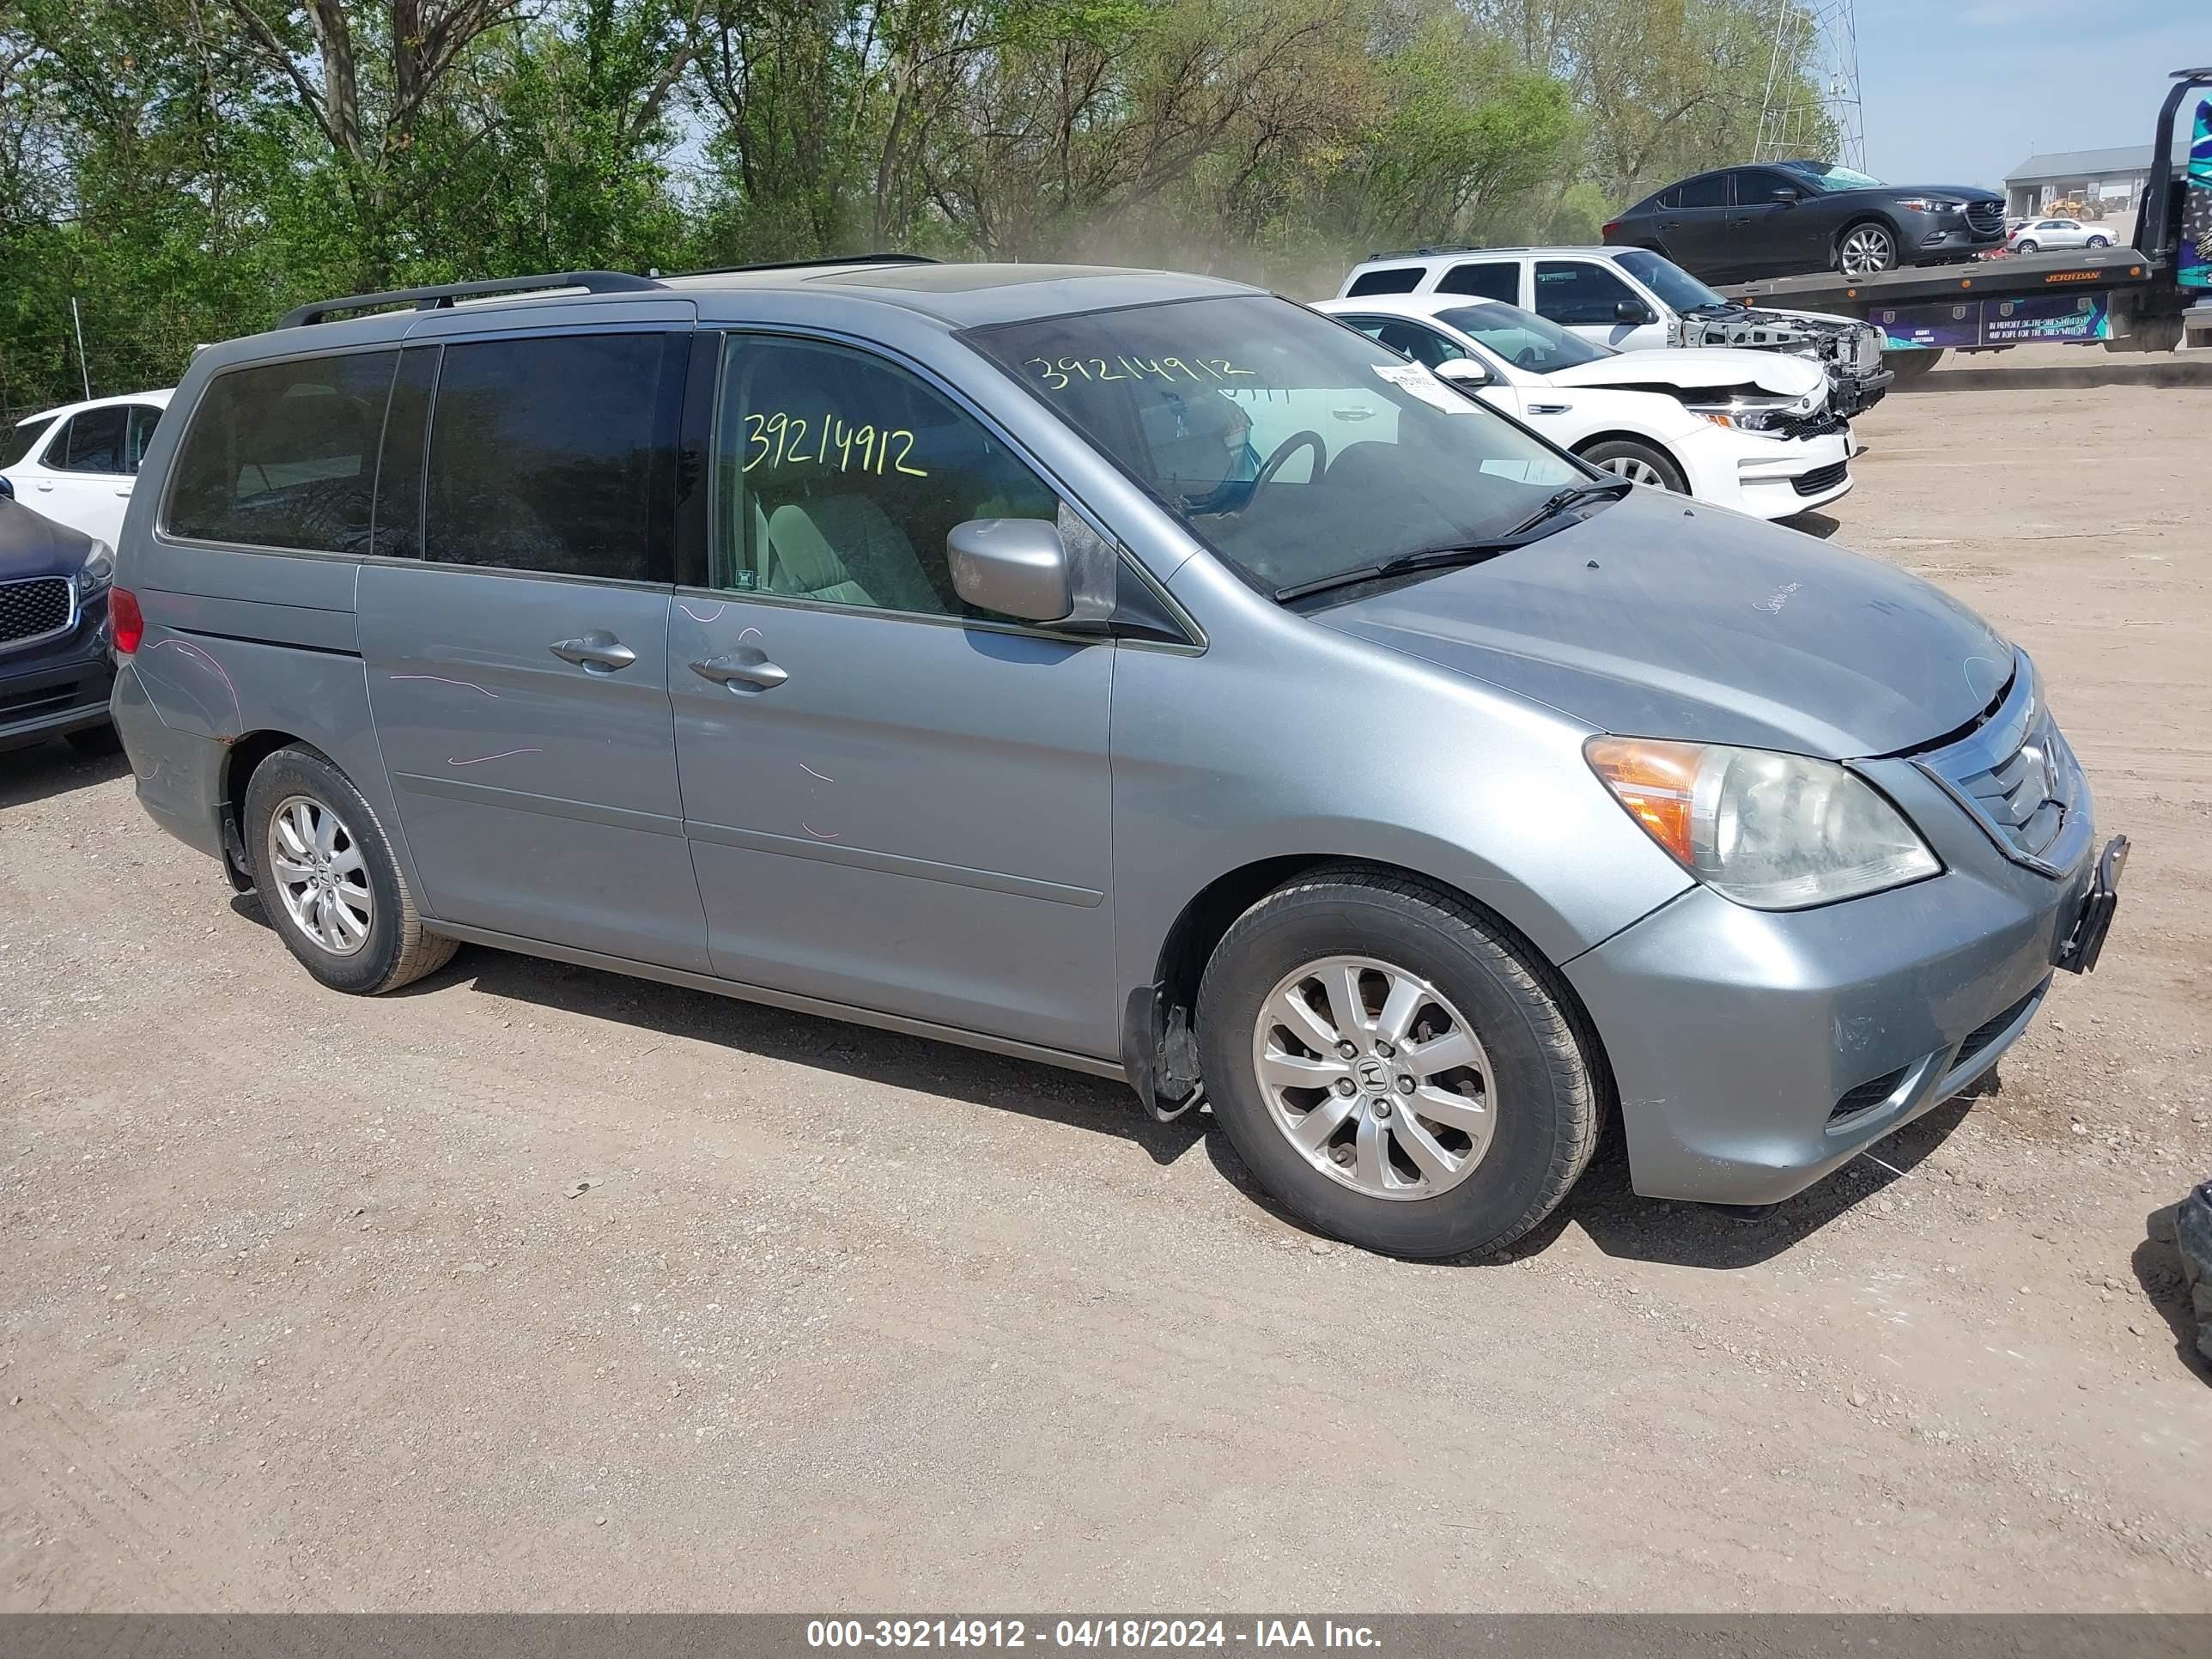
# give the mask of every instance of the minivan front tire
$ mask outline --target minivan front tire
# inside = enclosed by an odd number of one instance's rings
[[[458,948],[454,941],[427,933],[379,819],[356,787],[328,758],[305,744],[278,749],[263,760],[248,781],[243,830],[259,896],[271,925],[296,958],[323,985],[349,994],[374,995],[398,988],[444,965]]]
[[[1197,1031],[1206,1091],[1217,1121],[1264,1188],[1298,1218],[1326,1233],[1391,1255],[1431,1258],[1502,1249],[1535,1228],[1558,1206],[1589,1163],[1602,1122],[1602,1085],[1595,1042],[1556,975],[1526,944],[1454,892],[1420,878],[1354,864],[1322,866],[1260,901],[1233,924],[1212,955],[1200,989]]]

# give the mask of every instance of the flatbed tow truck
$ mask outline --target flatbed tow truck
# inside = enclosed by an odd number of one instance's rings
[[[2178,174],[2171,161],[2178,115],[2191,93],[2212,88],[2212,67],[2178,71],[2160,112],[2151,169],[2130,246],[2003,257],[1957,264],[1901,268],[1853,279],[1829,272],[1771,278],[1721,289],[1725,297],[1756,307],[1829,313],[1870,321],[1885,331],[1884,363],[1901,382],[1918,378],[1950,351],[1996,351],[2037,343],[2099,344],[2112,352],[2162,352],[2175,349],[2212,304],[2212,98],[2197,106],[2187,165]]]

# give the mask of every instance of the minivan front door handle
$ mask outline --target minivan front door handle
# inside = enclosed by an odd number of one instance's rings
[[[788,677],[786,670],[769,659],[757,647],[741,647],[715,657],[690,663],[691,670],[704,678],[726,686],[734,692],[772,690],[786,682]]]
[[[612,673],[633,664],[636,654],[605,629],[597,629],[580,637],[553,642],[549,648],[553,655],[563,660],[583,667],[586,672],[599,674]]]

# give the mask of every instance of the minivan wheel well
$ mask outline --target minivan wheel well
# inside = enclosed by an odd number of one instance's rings
[[[1543,975],[1552,992],[1567,1006],[1588,1047],[1591,1067],[1610,1114],[1615,1095],[1605,1046],[1577,993],[1547,956],[1511,922],[1472,895],[1417,870],[1385,861],[1317,854],[1261,860],[1219,876],[1191,899],[1171,926],[1161,947],[1152,984],[1132,992],[1123,1016],[1124,1070],[1146,1105],[1161,1121],[1175,1118],[1199,1099],[1202,1089],[1193,1036],[1200,982],[1218,945],[1237,919],[1266,896],[1308,872],[1327,866],[1354,866],[1379,874],[1409,878],[1440,886],[1493,924]]]
[[[238,892],[252,891],[255,884],[251,858],[244,843],[245,802],[250,780],[263,761],[280,749],[299,741],[293,734],[265,730],[246,733],[229,745],[223,774],[222,833],[225,872]]]

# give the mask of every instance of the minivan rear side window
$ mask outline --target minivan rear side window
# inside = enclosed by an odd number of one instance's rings
[[[689,336],[638,331],[465,342],[447,345],[434,401],[426,477],[425,555],[431,562],[672,584],[675,450]]]
[[[1370,270],[1358,275],[1346,289],[1346,297],[1358,297],[1375,295],[1411,293],[1417,289],[1425,270],[1420,266],[1401,266]]]
[[[347,552],[365,552],[370,523],[375,459],[397,350],[299,359],[225,371],[208,382],[176,460],[165,529],[173,536],[270,548]]]

